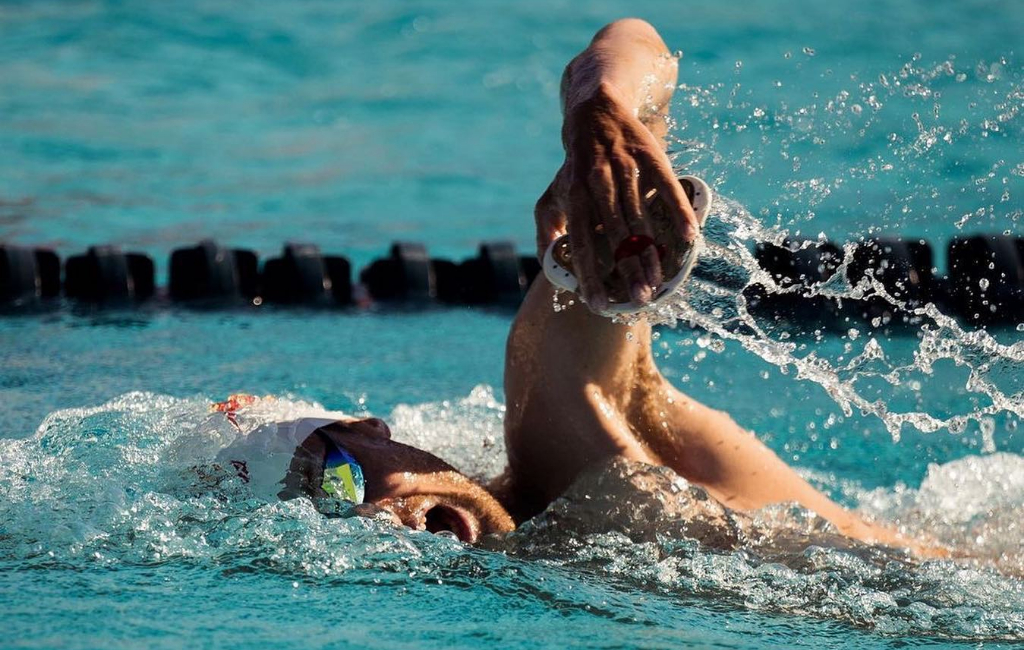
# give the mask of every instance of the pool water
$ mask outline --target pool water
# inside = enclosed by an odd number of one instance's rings
[[[436,452],[473,475],[491,476],[502,468],[502,361],[510,311],[462,309],[346,312],[268,309],[215,312],[145,308],[129,311],[62,310],[0,321],[0,597],[3,647],[468,647],[1000,647],[1024,641],[1024,562],[1019,514],[1024,504],[1024,344],[1017,326],[981,332],[934,312],[911,334],[887,336],[857,323],[847,333],[799,337],[753,316],[757,329],[735,327],[737,292],[701,275],[665,313],[655,346],[663,372],[684,391],[731,414],[837,501],[949,543],[975,560],[912,565],[811,544],[788,559],[705,548],[665,533],[648,540],[609,530],[546,545],[538,523],[497,548],[472,549],[448,539],[356,519],[323,519],[304,501],[268,504],[193,491],[180,469],[217,453],[207,435],[210,402],[240,391],[275,397],[260,418],[330,410],[383,416],[400,438]],[[170,250],[207,236],[269,256],[288,240],[314,242],[363,266],[396,239],[424,241],[438,256],[468,257],[482,239],[509,239],[530,250],[533,203],[560,162],[558,84],[562,66],[610,19],[645,16],[683,56],[673,112],[675,163],[709,180],[722,198],[711,218],[707,256],[749,279],[753,244],[787,234],[843,241],[896,232],[932,241],[944,272],[944,242],[960,233],[1022,233],[1024,72],[1019,52],[1024,6],[1010,2],[707,3],[526,0],[502,7],[488,2],[299,2],[259,5],[187,1],[170,4],[131,2],[6,2],[0,10],[0,240],[57,247],[65,256],[104,241],[153,254],[163,279]],[[782,510],[758,515],[783,527],[822,532],[804,513]]]

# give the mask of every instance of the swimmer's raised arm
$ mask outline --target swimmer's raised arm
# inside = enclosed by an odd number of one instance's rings
[[[652,25],[638,19],[622,19],[600,29],[588,47],[567,65],[562,84],[564,163],[537,204],[535,211],[538,251],[542,258],[551,241],[568,231],[576,270],[585,302],[597,312],[607,306],[607,291],[601,279],[599,246],[615,247],[631,236],[652,237],[652,230],[643,206],[643,198],[651,188],[660,191],[681,237],[693,241],[698,229],[693,211],[678,182],[664,150],[664,115],[676,83],[678,64]],[[624,257],[616,263],[630,297],[638,303],[647,302],[662,279],[660,259],[652,246],[639,255]]]
[[[740,426],[725,412],[707,407],[676,389],[658,370],[651,349],[651,327],[643,317],[628,325],[595,314],[572,293],[558,295],[542,273],[531,288],[514,322],[506,350],[505,383],[506,404],[505,429],[509,468],[505,479],[510,492],[517,494],[519,517],[533,516],[561,495],[582,470],[616,456],[669,467],[734,510],[753,510],[772,503],[795,502],[821,515],[845,534],[864,541],[915,546],[892,531],[865,522],[812,487],[755,436]],[[622,211],[638,188],[626,173],[631,163],[641,167],[639,185],[655,184],[659,192],[680,187],[658,143],[658,136],[635,116],[649,94],[663,109],[675,82],[675,67],[655,30],[643,21],[625,20],[605,27],[567,69],[564,92],[566,163],[537,206],[538,244],[568,225],[574,257],[582,247],[608,246],[600,229],[613,241],[635,226]],[[596,309],[595,286],[582,283],[588,306]],[[678,210],[691,235],[689,200],[679,192],[687,210]],[[644,79],[652,74],[660,80],[646,88]]]

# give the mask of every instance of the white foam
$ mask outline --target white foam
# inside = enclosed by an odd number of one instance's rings
[[[896,519],[912,529],[930,526],[940,539],[974,555],[976,565],[934,561],[917,566],[897,556],[848,551],[843,544],[828,545],[830,529],[805,511],[783,508],[763,513],[746,524],[725,517],[667,469],[634,472],[642,484],[670,486],[656,499],[619,490],[612,495],[631,527],[603,530],[587,528],[570,535],[532,536],[528,525],[509,550],[522,562],[544,557],[523,580],[545,579],[554,565],[673,595],[695,596],[762,610],[808,614],[869,626],[890,633],[1024,640],[1024,597],[1020,581],[994,573],[990,567],[1021,571],[1019,513],[1024,505],[1024,457],[996,453],[932,467],[921,486],[865,491],[850,483],[844,486],[868,514]],[[219,571],[267,571],[317,581],[356,572],[429,575],[441,571],[458,580],[479,581],[474,562],[507,562],[503,554],[490,561],[453,540],[396,528],[384,521],[324,518],[307,499],[268,502],[199,485],[191,464],[212,457],[233,433],[220,427],[223,416],[211,417],[209,401],[132,392],[98,407],[54,412],[32,438],[0,441],[0,518],[5,521],[0,550],[11,561],[80,567],[165,563],[207,564]],[[397,438],[442,454],[470,473],[489,475],[502,468],[501,421],[503,406],[484,385],[458,401],[399,406],[390,416]],[[316,403],[280,397],[238,414],[243,427],[284,418],[331,414]],[[763,529],[753,551],[735,543],[734,531],[750,536],[750,525]],[[786,531],[795,531],[796,547],[771,540]],[[770,541],[776,555],[756,555]],[[799,546],[803,534],[819,541]]]

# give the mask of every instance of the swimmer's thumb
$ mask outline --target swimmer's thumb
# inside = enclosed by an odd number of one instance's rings
[[[547,189],[536,203],[534,212],[536,227],[537,249],[538,260],[543,260],[545,253],[552,242],[560,236],[566,233],[567,215],[561,208],[555,195],[554,188],[557,179]]]

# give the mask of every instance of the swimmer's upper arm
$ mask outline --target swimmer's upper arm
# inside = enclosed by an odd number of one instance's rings
[[[726,412],[709,407],[669,387],[671,398],[662,406],[669,415],[672,427],[671,437],[660,442],[662,449],[668,449],[660,454],[665,462],[684,477],[705,487],[717,498],[730,507],[745,510],[756,509],[772,503],[797,502],[830,519],[842,517],[849,514],[810,485],[750,431],[742,427]]]

